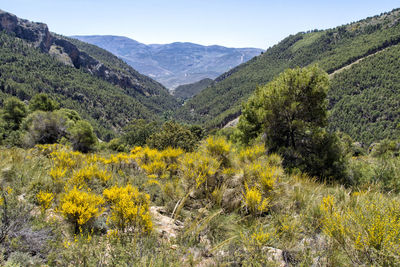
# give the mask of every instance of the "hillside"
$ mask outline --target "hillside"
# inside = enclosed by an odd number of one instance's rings
[[[178,42],[169,44],[157,44],[147,45],[125,37],[115,36],[74,36],[72,37],[88,43],[96,45],[109,51],[121,58],[141,73],[151,77],[163,84],[168,88],[173,89],[180,85],[193,83],[205,78],[209,78],[213,79],[232,68],[260,54],[264,50],[255,48],[229,48],[215,45],[211,46],[206,46],[190,43],[182,43]]]
[[[93,124],[99,137],[109,139],[117,131],[133,118],[140,118],[156,120],[165,112],[171,111],[178,106],[177,102],[161,84],[137,72],[124,62],[105,50],[54,34],[50,33],[46,25],[41,23],[35,23],[20,19],[11,14],[1,11],[0,36],[0,74],[0,100],[10,95],[16,96],[23,100],[28,100],[35,94],[39,92],[45,92],[61,103],[62,107],[71,108],[76,110]]]
[[[348,69],[335,74],[332,79],[331,88],[329,95],[331,112],[330,121],[330,129],[337,130],[348,133],[355,140],[361,140],[367,144],[387,138],[391,139],[400,135],[400,75],[400,63],[398,60],[400,53],[400,45],[395,45],[381,52],[366,58],[353,65]]]
[[[211,85],[214,81],[212,79],[207,78],[191,84],[180,85],[171,92],[174,96],[183,100],[186,100],[196,95],[204,89]]]
[[[270,48],[261,55],[219,76],[213,85],[207,88],[190,100],[186,102],[184,106],[177,111],[176,117],[187,122],[201,123],[209,128],[216,127],[221,127],[240,114],[241,103],[247,99],[257,86],[265,84],[278,74],[287,68],[301,67],[316,63],[329,74],[360,59],[389,47],[397,45],[400,41],[400,10],[396,9],[391,12],[332,29],[321,31],[304,32],[289,36],[276,45]],[[381,74],[388,79],[381,79],[376,83],[365,83],[362,89],[380,87],[390,102],[396,102],[398,98],[400,85],[395,75]],[[353,117],[360,117],[364,113],[374,113],[377,107],[373,105],[363,106],[361,101],[351,101],[356,105],[353,109],[358,112]],[[345,90],[336,90],[335,84],[339,83],[341,78],[353,68],[342,70],[341,75],[335,75],[332,80],[333,86],[332,91],[336,98],[342,99]],[[380,119],[393,125],[399,122],[399,114],[390,110],[388,115]],[[395,50],[386,50],[367,60],[369,61],[385,57],[386,53],[396,53]],[[347,117],[335,124],[335,129],[346,129],[342,125],[351,119]],[[381,138],[376,135],[363,138],[359,141],[368,142]],[[364,73],[372,78],[366,81],[373,81],[373,72],[371,68]],[[354,129],[361,129],[360,121],[354,121]],[[354,134],[346,130],[352,137],[357,138],[361,137]],[[390,88],[383,86],[383,83],[392,83]],[[352,85],[344,83],[342,87],[346,88]],[[374,63],[365,66],[373,67]],[[349,94],[348,99],[355,97]],[[391,65],[397,65],[393,61]]]

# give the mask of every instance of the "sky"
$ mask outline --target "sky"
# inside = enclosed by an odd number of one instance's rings
[[[291,34],[314,29],[327,29],[352,22],[400,7],[400,0],[305,0],[301,1],[291,0],[272,1],[264,0],[108,0],[0,0],[0,9],[14,14],[21,18],[33,21],[46,23],[49,27],[50,31],[67,36],[76,35],[114,35],[125,36],[146,44],[162,44],[176,42],[191,42],[206,45],[221,45],[229,47],[256,47],[266,49]]]

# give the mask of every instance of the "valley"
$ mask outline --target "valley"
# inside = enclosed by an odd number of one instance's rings
[[[46,24],[23,19],[0,9],[0,266],[348,266],[399,266],[400,260],[400,8],[387,12],[326,30],[313,30],[290,35],[266,50],[250,48],[230,48],[177,42],[163,45],[147,45],[116,35],[84,35],[68,37],[51,31]]]

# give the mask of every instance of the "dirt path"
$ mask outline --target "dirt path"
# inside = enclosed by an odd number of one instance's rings
[[[329,74],[329,78],[331,78],[336,74],[341,72],[352,67],[354,65],[359,63],[365,59],[375,55],[384,51],[393,46],[389,46],[389,47],[384,48],[374,53],[370,54],[355,61],[345,66],[334,71],[333,73]]]

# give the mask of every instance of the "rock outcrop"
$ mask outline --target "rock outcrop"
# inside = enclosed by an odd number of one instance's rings
[[[15,34],[16,37],[23,39],[31,43],[36,47],[38,47],[44,52],[48,52],[53,42],[53,38],[48,29],[47,25],[42,23],[34,23],[27,20],[21,19],[12,14],[0,10],[0,31],[4,31],[8,33]]]

